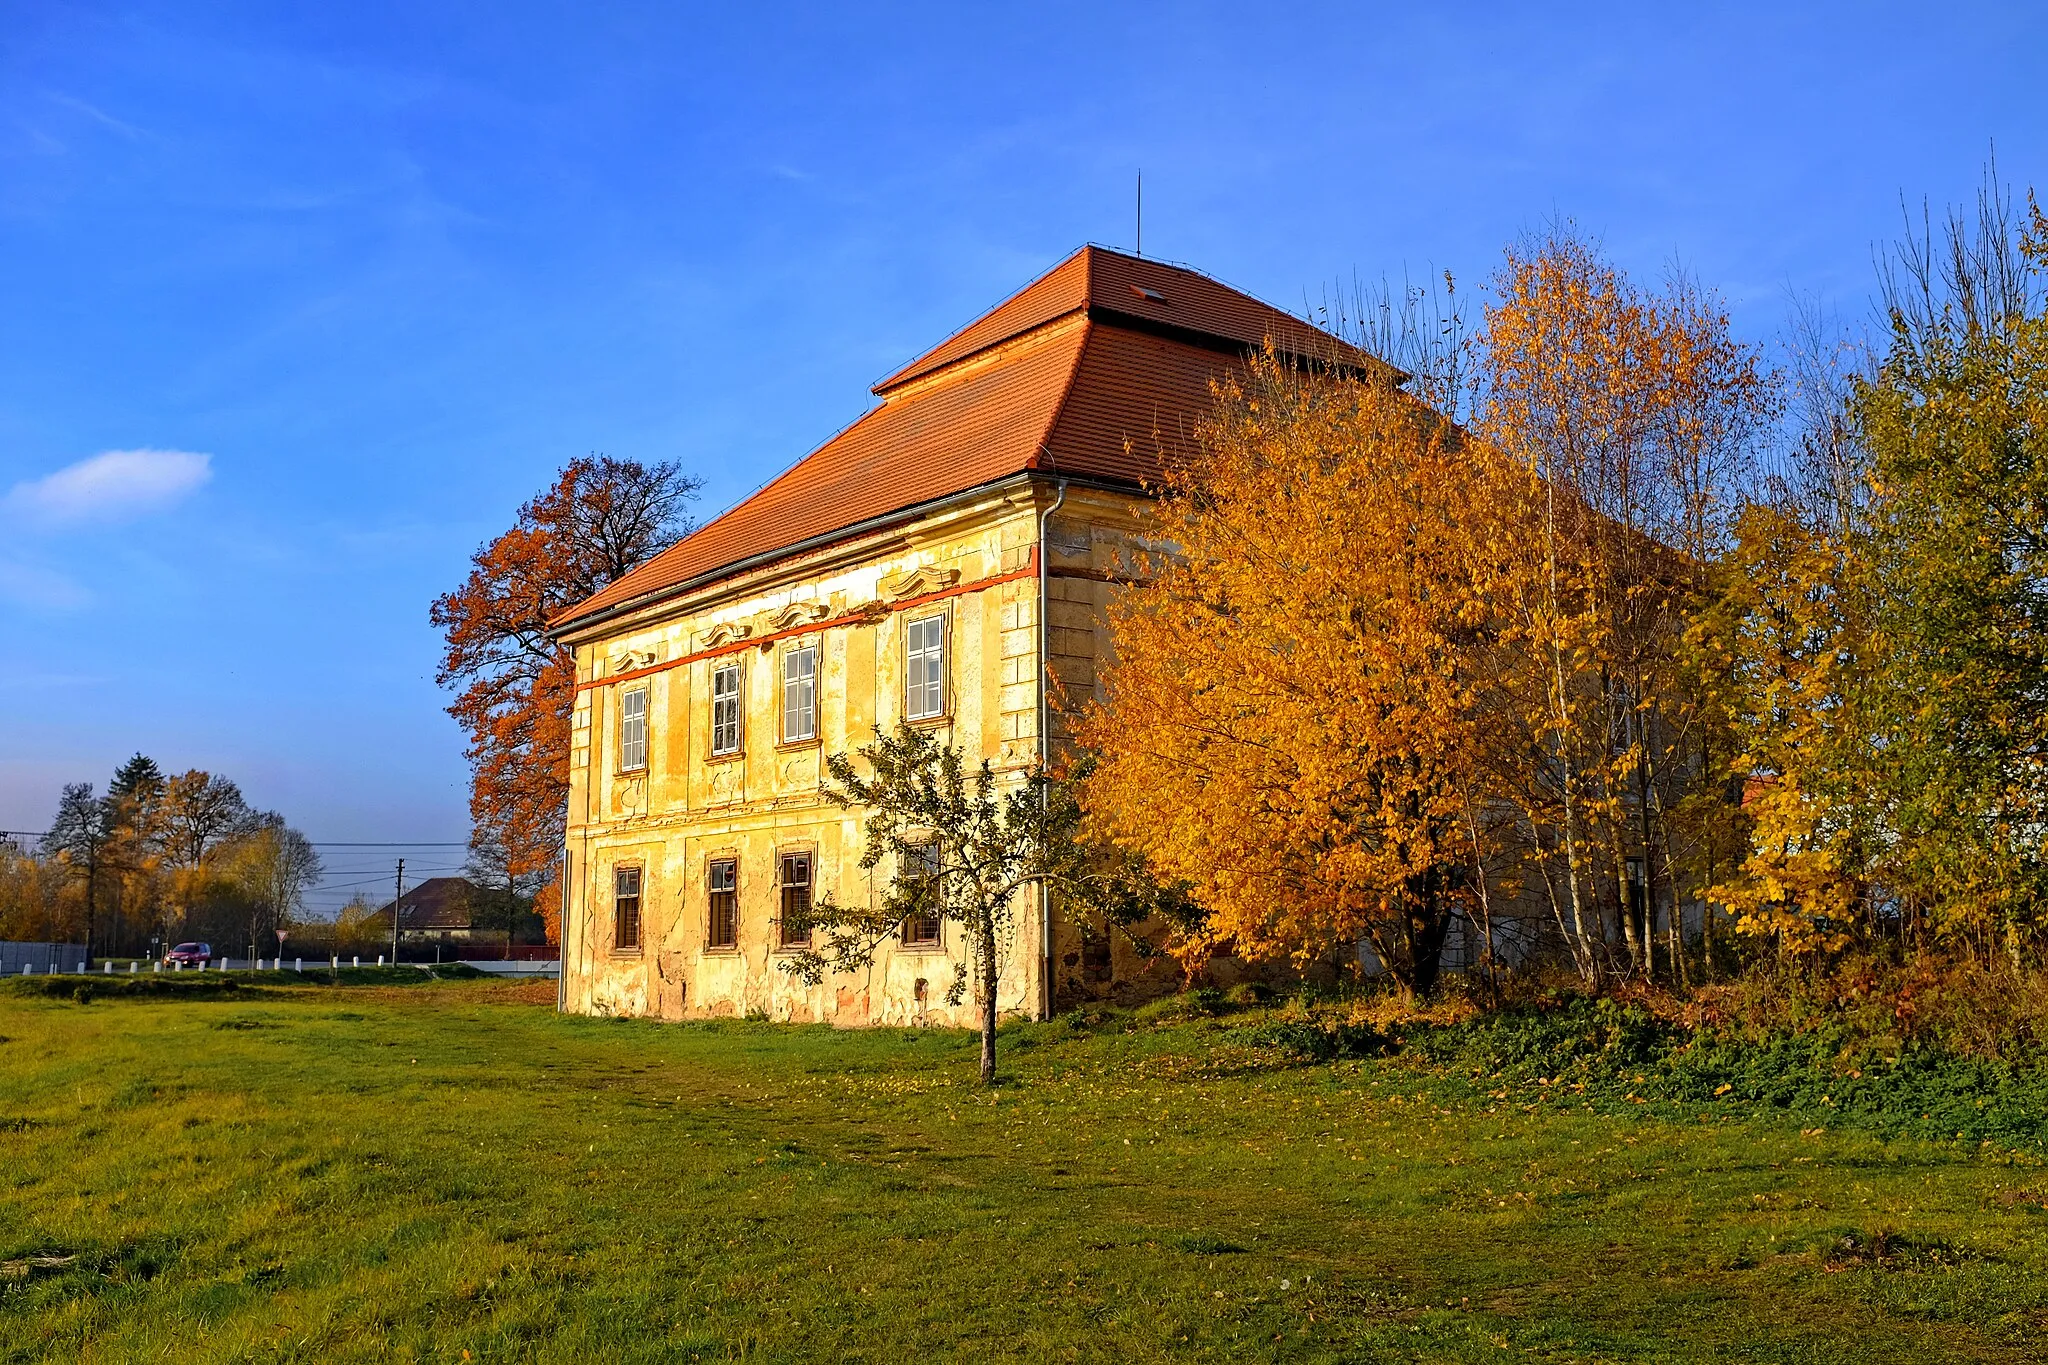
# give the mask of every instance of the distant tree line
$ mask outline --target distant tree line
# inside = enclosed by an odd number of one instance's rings
[[[96,956],[138,956],[156,944],[183,939],[209,940],[221,952],[276,951],[276,931],[298,921],[306,892],[321,876],[320,860],[312,844],[277,813],[252,808],[231,778],[198,770],[167,776],[152,759],[138,753],[120,766],[102,794],[88,782],[65,785],[49,828],[36,845],[0,847],[0,939],[81,942]]]

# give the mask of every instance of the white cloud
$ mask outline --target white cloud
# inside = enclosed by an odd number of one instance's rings
[[[17,483],[4,500],[7,510],[45,522],[60,524],[121,521],[168,508],[212,478],[210,454],[168,450],[140,449],[106,452],[84,459],[41,478]]]

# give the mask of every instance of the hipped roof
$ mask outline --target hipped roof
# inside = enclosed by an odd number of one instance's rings
[[[1014,296],[872,387],[881,404],[732,509],[552,620],[555,632],[690,588],[803,545],[1020,473],[1053,473],[1137,488],[1158,480],[1163,460],[1212,406],[1211,380],[1269,342],[1284,354],[1360,369],[1381,363],[1302,320],[1194,270],[1088,245]]]

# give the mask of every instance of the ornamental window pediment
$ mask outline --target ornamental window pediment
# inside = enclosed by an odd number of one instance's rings
[[[898,601],[944,590],[953,586],[961,577],[958,568],[924,565],[904,572],[884,582],[883,589],[886,596]]]
[[[753,634],[753,627],[749,624],[737,622],[720,622],[704,632],[700,639],[701,647],[712,648],[745,640]]]
[[[794,630],[819,623],[830,615],[830,607],[817,601],[788,605],[768,618],[771,629],[778,631]]]

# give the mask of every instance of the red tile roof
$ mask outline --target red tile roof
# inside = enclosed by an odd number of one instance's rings
[[[1083,248],[1017,294],[936,347],[875,385],[872,391],[882,396],[910,381],[1057,318],[1083,310],[1098,318],[1188,333],[1257,348],[1270,337],[1282,351],[1321,355],[1336,346],[1355,359],[1349,348],[1300,319],[1196,271],[1091,245]]]
[[[1269,340],[1281,351],[1353,366],[1379,363],[1301,320],[1190,269],[1088,246],[950,339],[873,386],[882,403],[738,505],[551,621],[555,630],[711,580],[731,567],[1024,471],[1057,472],[1135,486],[1157,479],[1161,460],[1210,408],[1210,381]]]

